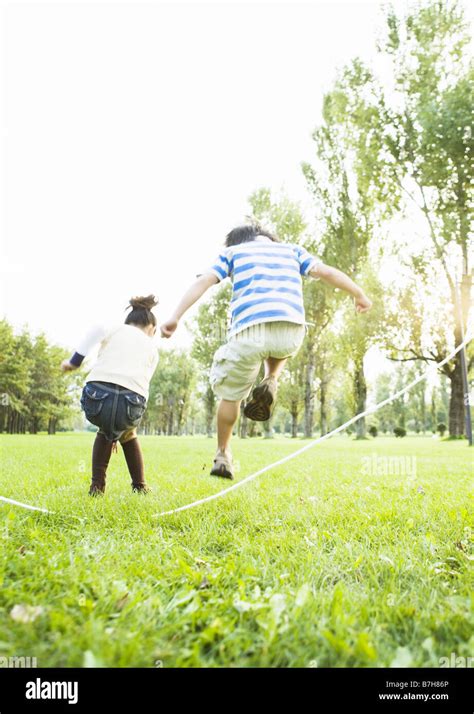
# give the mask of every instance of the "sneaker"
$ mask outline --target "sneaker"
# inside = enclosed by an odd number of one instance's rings
[[[277,380],[273,377],[267,377],[261,381],[259,385],[254,388],[250,401],[244,406],[244,413],[247,418],[256,421],[267,421],[271,416],[274,406],[278,387]]]
[[[217,476],[225,478],[232,480],[234,478],[234,474],[232,461],[232,457],[227,453],[218,450],[215,457],[213,466],[210,472],[211,475]]]

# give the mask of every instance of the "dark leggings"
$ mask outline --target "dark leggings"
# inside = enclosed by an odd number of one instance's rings
[[[94,442],[92,454],[92,478],[91,491],[97,491],[104,492],[106,483],[106,474],[114,443],[106,438],[104,434],[98,431]],[[137,438],[134,438],[122,444],[122,446],[132,482],[132,488],[140,490],[145,487],[144,470],[144,463],[141,448]]]

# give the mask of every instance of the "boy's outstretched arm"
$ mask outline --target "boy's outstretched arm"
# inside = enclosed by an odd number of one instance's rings
[[[356,312],[363,313],[369,310],[372,306],[371,300],[367,297],[362,289],[347,275],[338,269],[327,265],[323,263],[319,263],[310,270],[310,274],[312,278],[320,279],[324,282],[336,288],[343,290],[353,296],[355,300]]]
[[[161,336],[167,338],[171,337],[178,325],[179,321],[187,310],[212,286],[219,282],[218,278],[213,273],[205,273],[198,278],[190,287],[183,296],[175,310],[169,319],[164,322],[161,326]]]

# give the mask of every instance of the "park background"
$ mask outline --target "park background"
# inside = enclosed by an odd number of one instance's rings
[[[142,431],[151,497],[139,500],[127,493],[124,459],[113,458],[106,498],[92,505],[86,496],[92,438],[77,406],[86,371],[64,376],[58,366],[88,328],[99,320],[122,321],[129,296],[154,292],[161,298],[157,317],[166,319],[186,285],[211,264],[229,230],[250,216],[360,281],[375,303],[372,312],[358,316],[350,299],[313,281],[304,283],[308,330],[304,348],[285,370],[276,412],[268,425],[240,421],[234,451],[239,479],[326,432],[398,389],[450,354],[472,330],[473,99],[472,8],[468,3],[427,1],[382,7],[382,3],[218,4],[15,3],[2,7],[2,300],[0,334],[1,495],[52,510],[47,518],[2,504],[0,647],[4,656],[35,656],[43,666],[292,666],[438,666],[442,657],[472,656],[472,521],[468,503],[472,490],[472,455],[464,435],[474,356],[472,345],[467,348],[469,387],[463,386],[460,354],[405,395],[340,436],[216,503],[163,521],[159,513],[218,491],[222,484],[208,480],[216,403],[207,381],[212,355],[225,338],[230,285],[219,287],[189,314],[175,338],[163,344]]]
[[[186,22],[182,22],[179,5],[123,6],[94,5],[8,6],[3,14],[6,36],[4,83],[4,197],[2,253],[3,322],[0,337],[1,431],[41,431],[84,426],[71,412],[79,397],[57,370],[59,344],[70,352],[93,323],[121,321],[129,295],[153,292],[162,300],[157,317],[165,319],[187,284],[210,265],[230,228],[252,215],[286,240],[300,243],[362,283],[375,302],[371,315],[356,317],[348,300],[320,285],[306,285],[305,300],[309,327],[305,348],[287,370],[272,428],[281,433],[322,433],[404,385],[434,361],[440,361],[459,344],[469,324],[470,282],[472,278],[472,113],[471,10],[449,1],[403,16],[404,3],[385,13],[377,3],[344,3],[345,21],[340,23],[339,3],[186,6]],[[144,427],[148,433],[210,433],[215,404],[207,379],[213,353],[226,336],[228,287],[192,313],[174,340],[163,346]],[[395,428],[460,436],[464,431],[465,402],[459,354],[440,374],[356,430],[363,437],[368,427],[392,434]]]

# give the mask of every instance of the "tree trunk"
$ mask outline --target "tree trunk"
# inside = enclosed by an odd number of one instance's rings
[[[169,436],[173,435],[173,431],[174,413],[172,409],[171,409],[168,416],[167,431],[167,435]]]
[[[298,422],[298,411],[293,409],[291,412],[292,422],[292,438],[296,438],[297,436]]]
[[[455,366],[449,377],[451,387],[449,405],[449,435],[452,437],[462,437],[465,433],[465,413],[464,394],[462,373],[461,358],[459,353],[454,357]]]
[[[263,421],[264,434],[264,438],[266,439],[270,439],[274,437],[272,422],[272,417],[270,417],[270,419],[264,422]]]
[[[426,412],[425,388],[425,382],[422,383],[421,402],[420,408],[421,414],[421,426],[422,434],[425,434],[427,426],[426,421],[427,421]]]
[[[176,422],[175,435],[180,436],[183,434],[184,410],[184,405],[181,405],[178,411],[177,418]]]
[[[361,360],[355,365],[354,378],[354,393],[356,408],[356,415],[366,410],[367,388],[363,364],[363,360]],[[356,437],[358,439],[366,438],[366,428],[365,417],[360,419],[355,423]]]
[[[312,350],[310,350],[308,356],[308,361],[305,372],[305,385],[304,408],[304,436],[310,439],[313,435],[314,413],[314,391],[313,387],[314,381],[314,373],[315,369],[314,364],[314,354]]]
[[[327,408],[326,397],[327,383],[322,379],[320,386],[320,428],[321,436],[327,433],[328,429]]]
[[[206,415],[206,433],[208,438],[212,438],[213,434],[213,424],[215,405],[215,396],[210,385],[207,389],[205,397]]]
[[[459,353],[453,358],[454,368],[448,375],[451,385],[449,405],[449,435],[452,437],[459,437],[466,435],[465,410],[465,400],[463,378],[461,353]],[[467,265],[467,256],[464,256],[464,272],[461,283],[460,290],[460,301],[454,290],[453,292],[453,312],[455,323],[454,335],[455,347],[459,346],[462,342],[463,325],[465,333],[468,322],[471,290],[471,279]]]
[[[8,432],[9,434],[13,434],[17,432],[17,426],[16,428],[18,418],[18,414],[19,413],[11,411],[9,416],[8,425]]]
[[[433,388],[431,398],[431,430],[434,435],[436,433],[437,421],[437,410],[436,397],[435,388]]]
[[[239,430],[239,434],[240,438],[244,439],[247,438],[248,434],[248,420],[243,411],[243,401],[241,404],[240,415]]]

